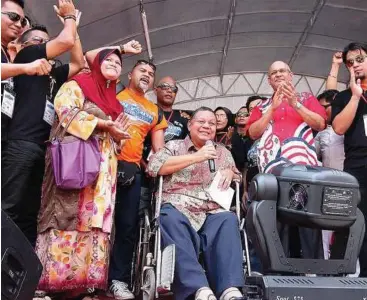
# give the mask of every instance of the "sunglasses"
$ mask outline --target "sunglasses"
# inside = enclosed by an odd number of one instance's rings
[[[156,66],[152,63],[148,61],[144,60],[138,60],[134,66],[133,70],[136,66],[143,64],[145,65],[149,65],[154,71],[155,73],[156,71]]]
[[[366,57],[367,57],[367,55],[357,55],[355,58],[346,60],[346,63],[347,67],[352,67],[354,64],[354,62],[361,63],[363,63],[364,62]]]
[[[249,115],[249,113],[241,112],[239,114],[238,112],[236,116],[239,117],[248,117]]]
[[[167,83],[162,83],[157,86],[157,87],[163,89],[163,90],[167,90],[170,89],[173,93],[177,93],[178,91],[178,87],[174,85],[171,85]]]
[[[14,12],[0,12],[3,14],[7,15],[11,21],[16,23],[16,22],[20,21],[21,27],[24,28],[28,23],[27,19]]]
[[[33,37],[23,43],[24,44],[30,43],[31,42],[35,42],[39,44],[42,44],[47,42],[51,39],[47,39],[36,36]]]

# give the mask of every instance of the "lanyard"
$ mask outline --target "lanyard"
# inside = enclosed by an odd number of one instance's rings
[[[218,143],[222,143],[223,140],[227,137],[227,133],[226,133],[219,139],[221,140],[217,141],[217,136],[216,139],[217,144]]]
[[[167,121],[169,124],[172,117],[173,113],[173,110],[172,110],[167,120]]]
[[[53,96],[53,92],[54,86],[56,82],[56,81],[50,74],[49,78],[50,82],[49,80],[50,84],[49,82],[50,86],[49,95],[49,99],[51,102],[51,100]]]
[[[10,57],[6,50],[5,50],[3,46],[1,48],[3,53],[5,56],[7,60],[7,63],[11,62],[10,61]]]

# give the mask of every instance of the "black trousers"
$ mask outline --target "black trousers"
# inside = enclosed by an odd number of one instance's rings
[[[45,164],[45,147],[32,142],[20,140],[9,140],[2,144],[2,174],[1,178],[2,198],[2,208],[12,219],[15,223],[22,231],[33,246],[35,246],[37,235],[37,217],[40,206],[41,196],[41,188],[43,179]]]
[[[139,211],[141,184],[141,174],[137,172],[134,182],[131,186],[117,186],[115,212],[115,238],[110,260],[109,273],[109,280],[110,284],[114,280],[122,281],[129,284],[131,280],[132,263],[135,244],[138,231]]]
[[[344,171],[354,176],[358,180],[360,187],[361,200],[358,206],[364,216],[366,225],[367,225],[367,165],[357,168],[345,168]],[[331,248],[331,258],[339,258],[344,257],[345,249],[349,232],[342,231],[340,232],[335,232],[335,240],[334,244]],[[361,249],[359,256],[360,268],[360,277],[367,277],[367,230],[366,230]]]

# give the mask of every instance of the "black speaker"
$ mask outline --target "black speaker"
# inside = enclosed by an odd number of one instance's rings
[[[2,300],[25,300],[32,299],[42,272],[42,265],[28,240],[6,213],[2,209],[1,214],[1,297]]]

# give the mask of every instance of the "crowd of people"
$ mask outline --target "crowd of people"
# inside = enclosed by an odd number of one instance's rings
[[[167,76],[155,81],[156,66],[150,61],[138,60],[128,74],[128,84],[123,90],[116,92],[123,65],[123,54],[139,54],[142,50],[140,43],[134,40],[122,45],[91,50],[84,53],[78,31],[81,14],[75,7],[72,0],[59,0],[54,12],[64,27],[56,37],[51,39],[45,26],[34,24],[24,14],[23,0],[3,0],[1,4],[1,70],[2,208],[21,230],[34,248],[43,266],[43,270],[35,296],[41,300],[53,296],[63,299],[89,299],[102,290],[115,299],[134,299],[131,289],[133,257],[138,229],[140,200],[153,194],[155,176],[164,176],[162,204],[159,221],[163,245],[176,244],[176,262],[173,292],[177,299],[225,300],[242,299],[241,287],[245,284],[242,263],[242,247],[236,215],[225,209],[207,192],[216,175],[220,173],[219,189],[226,190],[234,180],[240,181],[243,214],[251,202],[247,192],[251,179],[259,173],[270,173],[275,166],[286,163],[320,166],[342,170],[355,176],[360,186],[361,201],[358,207],[367,218],[367,44],[349,43],[343,51],[334,54],[326,86],[327,90],[318,95],[296,90],[292,82],[293,74],[286,62],[276,61],[269,66],[268,81],[274,92],[270,98],[254,95],[244,100],[241,107],[234,115],[227,107],[201,107],[193,112],[173,109],[178,87],[174,78]],[[319,231],[305,228],[287,228],[279,229],[288,232],[289,242],[283,246],[291,257],[328,258],[345,237],[325,230],[321,241]],[[60,183],[59,178],[71,174],[55,156],[54,145],[77,142],[80,147],[72,149],[88,161],[89,150],[95,142],[94,154],[98,155],[97,171],[92,179],[85,178],[75,186],[75,180]],[[344,64],[350,71],[349,87],[343,91],[336,90],[339,68]],[[367,277],[367,236],[365,236],[359,258],[359,276]],[[255,271],[262,272],[255,250],[250,249]],[[71,55],[69,64],[61,64],[56,58],[67,51]],[[156,93],[157,103],[150,102],[145,95],[152,88]],[[87,163],[81,171],[86,178],[92,167]],[[215,160],[215,172],[209,169],[207,160]],[[203,257],[203,264],[198,261],[199,252]]]

